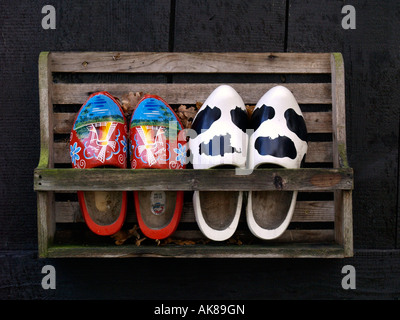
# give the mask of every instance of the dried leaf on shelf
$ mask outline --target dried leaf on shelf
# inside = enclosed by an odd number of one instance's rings
[[[128,239],[133,235],[130,235],[128,231],[124,230],[119,230],[118,232],[110,236],[115,240],[115,244],[117,245],[121,245]]]
[[[136,239],[135,245],[137,246],[140,246],[143,241],[147,239],[145,236],[144,238],[138,239],[140,238]]]
[[[246,105],[245,108],[246,106],[247,113],[249,118],[251,118],[253,111],[255,107],[255,105]]]
[[[126,230],[120,230],[116,233],[110,236],[115,240],[115,244],[117,245],[121,245],[127,240],[132,237],[136,237],[136,239],[139,239],[140,237],[139,233],[137,231],[139,226],[135,225],[134,226],[132,229]]]
[[[129,93],[122,95],[121,99],[122,109],[123,109],[126,116],[128,116],[132,115],[138,103],[143,96],[145,94],[142,92],[129,92]]]
[[[164,244],[162,245],[168,244],[173,242],[173,239],[169,237],[165,239],[164,239],[162,244]]]
[[[196,104],[196,109],[198,110],[202,107],[203,103],[204,102],[201,102],[197,101]]]
[[[181,245],[192,245],[196,244],[196,241],[191,240],[187,240],[173,239],[169,237],[169,238],[163,240],[161,244],[162,245],[172,244]]]
[[[192,123],[195,116],[198,110],[196,107],[192,106],[187,107],[186,105],[180,105],[176,111],[177,115],[185,128],[191,128]]]
[[[180,240],[182,241],[177,241],[177,244],[180,245],[192,245],[196,244],[196,242],[191,240]]]
[[[228,244],[232,244],[241,245],[244,243],[238,238],[240,237],[232,238],[234,237],[230,238],[227,241]]]
[[[129,233],[134,236],[138,239],[140,238],[140,235],[137,230],[140,228],[136,225],[134,225],[133,228],[128,230]]]

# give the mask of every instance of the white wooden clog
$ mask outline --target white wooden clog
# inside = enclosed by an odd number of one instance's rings
[[[307,130],[301,110],[293,94],[286,88],[282,86],[275,86],[263,95],[256,105],[250,120],[250,127],[254,130],[249,139],[247,168],[252,169],[264,167],[300,168],[307,152]],[[292,218],[297,198],[297,191],[249,191],[246,213],[248,227],[255,236],[262,239],[273,239],[279,237],[287,228]]]
[[[209,169],[224,166],[239,168],[245,168],[248,138],[246,132],[248,121],[248,115],[243,100],[231,86],[221,85],[213,91],[206,100],[193,120],[192,129],[197,135],[189,140],[189,148],[191,152],[191,160],[194,169]],[[241,211],[243,199],[243,192],[220,191],[216,192],[202,191],[195,191],[193,197],[194,212],[198,226],[205,236],[212,240],[222,241],[231,237],[237,228]]]

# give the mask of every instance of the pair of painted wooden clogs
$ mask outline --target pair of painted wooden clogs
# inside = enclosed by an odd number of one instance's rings
[[[128,168],[128,161],[132,169],[146,168],[167,169],[180,169],[185,168],[186,146],[186,140],[183,134],[183,126],[170,106],[160,97],[153,95],[145,95],[139,102],[129,124],[118,101],[107,92],[98,92],[91,95],[78,112],[70,135],[70,154],[73,168],[94,168],[105,167]],[[175,231],[180,219],[183,205],[183,191],[174,192],[162,191],[134,191],[134,202],[140,229],[148,237],[154,239],[162,239],[167,237]],[[95,233],[99,235],[112,235],[119,231],[125,221],[127,209],[127,192],[78,191],[78,198],[82,214],[87,225]]]
[[[194,118],[190,138],[187,147],[185,131],[176,114],[164,100],[154,95],[145,95],[139,102],[128,124],[117,100],[105,91],[92,94],[78,112],[71,132],[70,145],[71,162],[74,168],[86,168],[107,167],[128,168],[128,156],[131,168],[184,169],[188,160],[186,149],[190,150],[190,159],[194,169],[207,169],[224,166],[229,166],[241,169],[251,169],[271,165],[286,168],[299,168],[307,151],[306,126],[300,109],[292,93],[282,86],[273,87],[259,100],[250,119],[240,95],[229,85],[221,85],[212,92]],[[230,238],[237,228],[243,201],[243,192],[219,192],[195,191],[193,195],[194,212],[199,228],[210,240],[221,241]],[[249,192],[246,213],[248,226],[253,234],[262,239],[272,239],[282,235],[292,218],[298,192],[270,191]],[[140,228],[144,235],[153,239],[162,239],[171,235],[177,228],[183,207],[183,191],[134,191],[135,208]],[[127,192],[78,191],[78,197],[82,213],[89,228],[98,235],[112,235],[120,229],[125,221],[127,206]]]

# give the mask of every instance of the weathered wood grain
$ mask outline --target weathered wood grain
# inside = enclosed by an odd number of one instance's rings
[[[332,115],[333,137],[333,151],[334,149],[333,158],[334,166],[339,167],[348,166],[347,154],[346,131],[346,115],[345,96],[344,63],[342,53],[333,53],[331,57],[332,79]]]
[[[334,194],[335,194],[335,237],[336,242],[343,245],[345,254],[347,256],[353,256],[353,229],[352,206],[352,190],[336,190]]]
[[[297,201],[292,220],[292,222],[333,222],[335,214],[334,211],[334,201]],[[56,221],[58,223],[67,223],[84,222],[78,202],[74,201],[59,201],[55,203]],[[184,205],[181,218],[180,223],[195,222],[194,212],[192,202],[185,202]],[[127,212],[126,222],[137,222],[136,214],[134,210]],[[242,214],[241,221],[244,221],[245,217]]]
[[[34,176],[34,188],[38,191],[75,191],[80,190],[85,191],[89,190],[120,191],[125,190],[129,191],[138,190],[180,190],[184,191],[203,190],[215,191],[222,190],[238,191],[243,190],[288,190],[311,191],[351,190],[353,186],[353,173],[351,168],[333,169],[319,168],[295,169],[256,169],[250,174],[238,174],[235,169],[189,170],[153,170],[139,169],[133,170],[100,168],[102,169],[36,169]]]
[[[56,223],[55,214],[54,207],[55,209],[54,198],[54,192],[50,191],[48,192],[37,192],[37,208],[38,216],[37,214],[38,236],[38,255],[41,257],[45,257],[48,249],[51,245],[53,240],[56,228]]]
[[[51,67],[49,64],[49,52],[42,52],[39,56],[38,66],[39,89],[40,117],[40,138],[41,142],[40,147],[40,157],[38,167],[53,167],[53,155],[52,151],[53,147],[53,114],[52,93],[53,89],[51,85],[52,81],[52,72]]]
[[[40,157],[38,167],[41,168],[52,168],[53,166],[54,155],[53,150],[53,107],[51,97],[52,89],[50,85],[52,81],[52,75],[49,63],[49,52],[42,52],[39,57],[39,75],[39,90],[40,112],[40,132],[41,144]],[[51,192],[37,192],[37,216],[38,232],[39,256],[45,256],[47,250],[53,239],[56,227],[54,208],[54,192],[50,191]]]
[[[288,228],[280,237],[275,239],[272,241],[255,241],[254,236],[247,230],[237,230],[230,240],[241,239],[244,244],[249,244],[255,245],[259,244],[266,245],[266,249],[271,245],[273,246],[277,244],[301,244],[314,244],[318,246],[318,244],[332,244],[334,241],[334,231],[329,229],[318,229],[317,227],[313,228],[309,227],[308,229],[292,229]],[[173,239],[186,240],[203,241],[208,242],[200,230],[176,230],[171,238]]]
[[[337,245],[318,245],[310,246],[307,244],[290,244],[284,246],[280,245],[268,245],[216,246],[197,245],[195,246],[142,246],[138,247],[134,245],[116,246],[80,246],[60,245],[50,248],[48,252],[48,258],[54,258],[71,257],[78,258],[99,257],[99,256],[111,258],[144,257],[151,257],[166,258],[170,257],[189,258],[292,258],[296,257],[305,258],[343,258],[343,249]],[[327,233],[323,229],[322,233]]]
[[[189,84],[183,83],[151,84],[129,83],[73,84],[64,84],[61,83],[53,85],[53,98],[54,104],[83,104],[92,93],[100,91],[107,91],[111,94],[120,98],[125,94],[131,92],[139,92],[155,94],[159,95],[170,104],[196,104],[196,102],[204,102],[213,90],[218,87],[221,83],[197,83]],[[331,91],[331,85],[328,83],[292,83],[284,85],[292,91],[299,104],[329,104],[332,102]],[[279,85],[272,83],[231,83],[230,85],[237,91],[246,104],[256,104],[263,94],[274,86]]]
[[[330,55],[325,53],[238,53],[232,52],[228,53],[200,52],[194,53],[172,52],[53,52],[51,58],[51,65],[53,72],[105,73],[109,72],[118,73],[246,73],[250,74],[255,73],[330,73]]]
[[[342,54],[338,53],[334,53],[331,57],[332,79],[332,109],[333,143],[333,159],[334,167],[349,167],[347,158],[346,125],[345,96],[344,63]],[[335,194],[335,237],[338,243],[344,245],[345,249],[345,253],[348,257],[353,255],[353,234],[352,211],[352,192],[337,191]]]

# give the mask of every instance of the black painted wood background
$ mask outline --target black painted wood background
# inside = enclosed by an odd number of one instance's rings
[[[253,0],[242,1],[234,0],[201,1],[177,0],[116,1],[1,0],[0,5],[0,146],[0,299],[259,299],[400,299],[399,141],[400,61],[400,5],[398,1],[277,0],[273,1]],[[178,51],[309,52],[343,52],[345,62],[348,151],[349,161],[355,172],[355,189],[353,195],[354,236],[355,256],[349,259],[177,259],[37,259],[36,195],[33,189],[33,171],[39,159],[39,110],[37,65],[39,52],[48,50],[59,51]],[[53,265],[57,270],[56,290],[43,290],[41,268],[47,264]],[[344,30],[341,26],[342,8],[347,3],[356,8],[356,30]],[[43,30],[41,8],[50,3],[56,8],[56,30]],[[356,270],[356,289],[344,290],[341,285],[343,265],[352,264]]]

